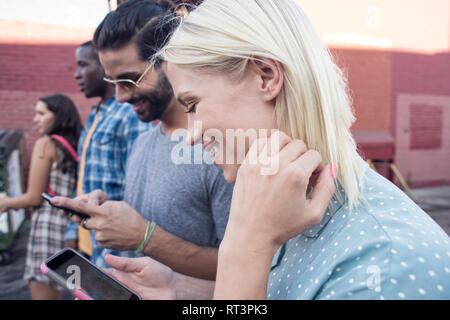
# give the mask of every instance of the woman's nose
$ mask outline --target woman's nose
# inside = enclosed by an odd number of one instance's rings
[[[189,121],[189,124],[187,132],[186,140],[187,144],[192,146],[197,144],[202,143],[202,134],[203,130],[202,129],[202,125],[200,121]]]

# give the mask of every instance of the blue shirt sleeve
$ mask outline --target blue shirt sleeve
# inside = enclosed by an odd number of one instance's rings
[[[66,241],[73,240],[77,240],[78,238],[78,224],[71,221],[70,221],[67,227],[64,240]]]

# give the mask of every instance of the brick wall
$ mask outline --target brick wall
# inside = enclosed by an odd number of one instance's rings
[[[73,76],[76,68],[75,55],[75,50],[78,45],[90,39],[93,29],[76,29],[52,25],[0,20],[0,27],[4,30],[0,37],[0,129],[20,129],[24,132],[23,146],[23,166],[26,179],[29,166],[29,161],[33,145],[39,135],[32,121],[34,114],[34,108],[39,97],[55,93],[61,93],[70,97],[74,102],[84,122],[90,111],[90,107],[97,101],[93,99],[87,100],[80,91]]]
[[[392,54],[388,51],[375,49],[371,50],[340,48],[332,48],[332,52],[337,63],[347,76],[355,114],[357,119],[353,127],[354,130],[384,130],[389,131],[390,127],[390,116],[392,65]]]
[[[378,0],[376,5],[373,0],[297,0],[322,35],[326,43],[330,45],[339,65],[347,73],[357,121],[352,129],[359,130],[380,130],[389,132],[396,140],[396,162],[403,175],[411,177],[412,185],[422,185],[450,183],[450,122],[449,118],[450,80],[450,50],[449,5],[448,0],[434,0],[432,7],[428,1],[422,0],[413,3],[406,0]],[[87,101],[79,91],[73,76],[75,69],[74,51],[77,45],[91,38],[94,28],[74,28],[36,23],[0,20],[0,128],[19,128],[25,132],[25,147],[24,168],[28,168],[29,155],[37,135],[31,121],[36,100],[41,96],[58,92],[66,94],[73,99],[84,120],[95,100]],[[416,105],[442,107],[442,121],[440,130],[428,130],[425,135],[417,125],[421,123],[420,116],[423,111],[413,110]],[[417,150],[417,146],[436,145],[440,141],[440,148]],[[427,163],[427,170],[422,169]]]
[[[437,106],[422,104],[410,104],[410,150],[440,150],[443,146],[443,106]]]
[[[408,178],[409,183],[413,186],[424,186],[450,184],[450,2],[446,0],[435,0],[431,3],[425,0],[376,0],[296,0],[301,6],[326,44],[332,47],[340,65],[348,75],[357,121],[352,129],[365,131],[369,134],[373,130],[389,134],[395,139],[395,162],[403,176]]]

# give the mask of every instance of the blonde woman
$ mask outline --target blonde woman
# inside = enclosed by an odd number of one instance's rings
[[[190,128],[187,140],[192,143],[202,143],[207,150],[214,149],[215,163],[223,169],[225,178],[235,184],[230,216],[225,236],[220,247],[216,283],[192,279],[178,274],[148,258],[133,260],[109,256],[105,261],[115,268],[112,274],[136,290],[145,298],[163,297],[191,298],[194,291],[200,298],[240,299],[450,299],[450,248],[448,236],[434,221],[394,185],[370,169],[358,155],[350,130],[354,120],[343,76],[306,17],[294,0],[206,0],[182,21],[161,54],[167,62],[166,71],[177,98],[184,105],[192,124],[197,120],[201,124]],[[255,139],[248,139],[244,163],[221,161],[230,151],[238,157],[238,148],[225,132],[231,129],[241,133],[251,130],[276,129],[275,133],[257,135]],[[224,139],[209,139],[207,132],[213,129],[221,133]],[[267,164],[278,169],[268,175],[261,174]]]

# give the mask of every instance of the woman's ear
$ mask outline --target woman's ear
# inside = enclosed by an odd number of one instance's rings
[[[266,58],[255,57],[255,59],[251,61],[251,66],[258,75],[259,89],[263,96],[265,101],[271,101],[275,99],[280,93],[284,83],[284,76],[282,68],[280,63],[272,59]]]

